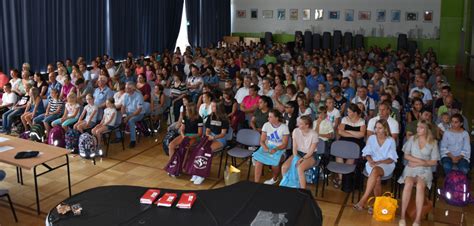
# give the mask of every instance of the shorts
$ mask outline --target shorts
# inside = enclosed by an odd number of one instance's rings
[[[110,131],[114,130],[115,128],[115,126],[107,125],[107,129]]]
[[[225,147],[227,143],[226,137],[221,138],[215,139],[217,141],[221,143],[223,148],[224,147]],[[216,134],[212,133],[210,134],[213,136],[217,136]]]
[[[306,154],[306,153],[299,151],[297,151],[297,155],[301,158],[303,158]],[[313,152],[313,157],[316,162],[318,159],[316,152]]]

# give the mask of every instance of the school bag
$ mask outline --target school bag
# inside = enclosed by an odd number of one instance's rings
[[[30,138],[30,131],[27,131],[20,133],[19,137],[22,139],[24,139],[29,140]]]
[[[65,145],[66,149],[71,150],[72,150],[73,153],[78,153],[78,148],[79,138],[81,134],[80,133],[78,130],[71,129],[67,131],[65,135]]]
[[[315,184],[318,182],[319,176],[319,168],[315,166],[314,166],[305,171],[305,175],[306,183]]]
[[[36,124],[32,126],[30,132],[30,140],[37,142],[44,142],[45,138],[45,129],[43,125],[41,124]]]
[[[96,137],[88,133],[84,133],[80,135],[79,140],[78,146],[79,154],[82,157],[86,159],[90,159],[101,155],[101,154],[97,147],[97,141]]]
[[[48,144],[51,145],[64,148],[65,146],[65,132],[63,128],[61,126],[57,125],[50,130],[48,136]]]
[[[190,141],[189,137],[185,137],[182,141],[177,150],[176,150],[168,163],[165,168],[165,171],[167,171],[169,175],[178,176],[179,176],[182,170],[182,168],[187,149],[189,145]]]
[[[179,136],[179,134],[178,130],[176,130],[172,129],[174,130],[169,130],[163,139],[162,146],[163,146],[163,150],[167,156],[168,154],[169,156],[169,143],[177,137]]]
[[[465,206],[471,203],[474,203],[474,200],[470,192],[470,184],[467,177],[463,172],[457,170],[453,170],[447,174],[444,183],[444,188],[437,191],[445,200],[448,204],[458,206]]]
[[[213,155],[211,147],[212,142],[206,137],[202,137],[198,145],[191,149],[185,162],[184,169],[186,173],[190,175],[194,175],[206,178],[210,175],[210,171],[212,164],[212,159]]]

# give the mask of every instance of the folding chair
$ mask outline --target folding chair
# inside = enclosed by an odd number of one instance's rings
[[[224,168],[228,165],[227,164],[228,156],[231,156],[233,162],[236,163],[236,158],[240,158],[245,160],[243,161],[249,160],[249,166],[247,180],[248,180],[250,176],[250,172],[252,164],[251,157],[254,151],[248,150],[248,147],[255,146],[260,146],[260,133],[257,131],[249,129],[242,129],[238,131],[236,138],[237,146],[232,148],[229,150],[227,152]],[[239,147],[239,146],[243,146],[244,147]]]
[[[221,177],[220,176],[220,175],[222,164],[224,152],[225,149],[229,147],[227,146],[225,146],[218,149],[213,152],[213,157],[217,155],[218,154],[220,154],[220,160],[218,172],[217,178]],[[233,130],[230,126],[225,137],[226,141],[228,142],[232,141],[233,137]]]

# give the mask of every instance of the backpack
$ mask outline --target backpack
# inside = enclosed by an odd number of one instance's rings
[[[86,159],[95,158],[93,157],[97,156],[102,154],[98,151],[97,145],[97,141],[96,137],[88,133],[84,133],[80,135],[79,140],[78,148],[80,156]]]
[[[32,126],[30,132],[30,140],[37,142],[41,142],[43,143],[45,139],[45,130],[42,124],[36,124]]]
[[[30,138],[30,131],[24,131],[26,132],[22,132],[19,136],[22,140],[23,139],[29,140]]]
[[[177,150],[176,150],[168,163],[165,168],[165,171],[167,171],[169,175],[178,176],[179,176],[182,170],[184,159],[186,155],[187,149],[190,143],[190,139],[189,137],[185,137],[182,141]]]
[[[466,175],[460,171],[453,170],[447,174],[444,183],[444,188],[439,190],[440,195],[445,199],[448,204],[458,206],[466,206],[466,205],[474,202],[474,200],[470,193],[470,184]]]
[[[50,130],[48,136],[48,144],[51,145],[64,148],[65,146],[65,132],[63,128],[61,126],[57,125]]]
[[[80,135],[81,135],[79,131],[77,130],[71,129],[67,131],[65,135],[65,145],[66,149],[71,150],[72,150],[73,153],[78,153],[78,144]]]
[[[166,155],[169,155],[169,143],[174,139],[179,136],[179,132],[176,130],[169,130],[166,134],[164,138],[162,143],[163,149]]]
[[[306,183],[315,184],[318,182],[319,176],[319,168],[315,166],[305,171],[305,175]]]

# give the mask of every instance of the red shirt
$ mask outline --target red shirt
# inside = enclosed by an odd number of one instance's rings
[[[0,72],[0,88],[4,89],[3,88],[3,86],[10,81],[9,80],[9,79],[7,75],[2,72]]]

